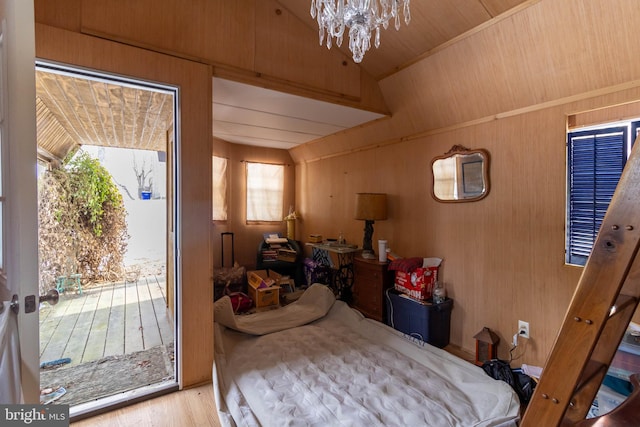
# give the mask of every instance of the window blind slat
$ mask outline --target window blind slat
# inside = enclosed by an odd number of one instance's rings
[[[567,225],[567,263],[573,264],[584,265],[590,253],[627,159],[627,142],[628,126],[617,126],[609,128],[569,133],[567,141],[568,151],[568,188]]]

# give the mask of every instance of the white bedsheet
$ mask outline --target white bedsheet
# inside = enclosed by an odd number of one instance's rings
[[[444,351],[429,345],[406,340],[401,333],[373,320],[367,319],[341,301],[336,301],[326,316],[309,324],[260,336],[252,336],[215,324],[214,392],[222,425],[255,426],[483,426],[515,425],[519,411],[518,397],[508,384],[490,378],[483,370]]]
[[[217,324],[252,335],[262,335],[307,324],[325,316],[335,301],[335,297],[332,292],[327,286],[320,284],[314,284],[306,290],[296,302],[279,309],[239,316],[235,315],[230,298],[227,295],[216,301],[214,308],[214,317]]]

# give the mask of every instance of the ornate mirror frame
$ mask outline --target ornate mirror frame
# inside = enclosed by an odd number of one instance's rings
[[[448,152],[441,156],[437,156],[432,160],[431,169],[433,184],[431,189],[432,197],[439,202],[468,202],[481,200],[488,195],[490,189],[489,172],[490,157],[488,151],[483,149],[469,149],[461,145],[454,145]]]

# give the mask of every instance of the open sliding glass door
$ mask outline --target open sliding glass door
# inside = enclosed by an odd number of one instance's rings
[[[0,351],[3,358],[12,353],[20,356],[9,366],[2,364],[0,375],[3,385],[0,403],[16,403],[16,386],[26,403],[39,403],[38,272],[37,229],[35,79],[35,51],[34,6],[32,0],[0,0],[0,20],[1,24],[0,51],[0,157],[0,294],[3,304],[7,307],[7,301],[16,296],[15,308],[18,313],[5,309],[5,315],[0,318],[11,323],[6,331],[15,339],[3,340],[5,346]],[[7,320],[7,316],[17,316],[17,318]],[[21,381],[17,385],[9,378]]]

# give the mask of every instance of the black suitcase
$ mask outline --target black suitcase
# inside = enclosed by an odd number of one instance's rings
[[[214,270],[214,301],[231,292],[247,292],[246,271],[244,267],[237,265],[235,261],[234,236],[234,232],[221,232],[221,267]],[[230,240],[231,246],[231,262],[230,266],[225,266],[225,240]]]

